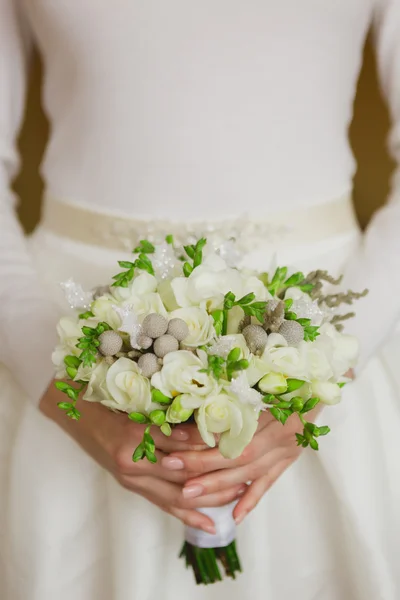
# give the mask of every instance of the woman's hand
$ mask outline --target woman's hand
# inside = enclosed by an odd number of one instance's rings
[[[295,433],[302,432],[303,427],[297,414],[293,414],[284,425],[275,420],[269,413],[264,413],[260,418],[259,428],[253,440],[238,459],[228,460],[222,457],[217,448],[200,452],[187,451],[183,452],[175,452],[173,456],[162,458],[162,465],[167,469],[175,470],[179,468],[193,474],[189,480],[185,483],[182,491],[183,497],[187,499],[200,499],[217,494],[238,485],[246,485],[246,490],[234,510],[234,517],[237,523],[241,522],[248,513],[252,511],[265,493],[279,477],[300,455],[302,449],[297,444]],[[317,407],[307,415],[310,421],[313,421],[321,409]],[[193,475],[200,472],[202,475]]]
[[[98,463],[112,474],[123,487],[144,497],[168,513],[173,515],[186,524],[214,534],[214,525],[212,520],[194,509],[204,506],[217,506],[227,504],[237,497],[245,486],[238,484],[197,500],[185,499],[182,493],[182,486],[188,480],[188,473],[184,470],[170,470],[162,466],[162,460],[169,452],[196,451],[203,450],[205,447],[195,426],[184,426],[174,430],[171,437],[167,438],[155,426],[151,432],[156,444],[157,464],[152,464],[146,461],[132,463],[132,453],[142,439],[144,426],[136,424],[129,420],[126,415],[113,413],[99,404],[79,400],[77,406],[82,415],[80,421],[72,421],[57,406],[57,402],[64,400],[62,394],[51,384],[40,402],[40,410],[59,425]]]

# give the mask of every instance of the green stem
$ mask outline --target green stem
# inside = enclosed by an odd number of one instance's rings
[[[228,316],[229,312],[228,309],[224,309],[223,312],[223,318],[222,331],[222,335],[226,335],[227,333],[228,320]]]

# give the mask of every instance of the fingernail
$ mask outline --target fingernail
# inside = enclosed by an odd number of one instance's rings
[[[202,528],[204,531],[215,536],[216,532],[215,526],[209,525],[203,525]]]
[[[235,518],[235,522],[237,526],[238,525],[243,521],[247,514],[247,511],[245,511],[240,514],[240,515]]]
[[[183,488],[182,493],[184,498],[194,498],[202,495],[205,491],[203,486],[199,484],[194,484]]]
[[[246,485],[239,489],[238,493],[237,491],[237,496],[242,496],[245,492],[247,490],[247,486]]]
[[[162,466],[170,470],[181,470],[184,468],[184,464],[182,460],[176,457],[164,457],[162,460]]]
[[[174,440],[186,441],[188,440],[190,436],[188,432],[182,429],[172,429],[171,436],[171,438],[176,439]]]

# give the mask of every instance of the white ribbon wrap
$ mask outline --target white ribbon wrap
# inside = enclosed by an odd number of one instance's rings
[[[185,540],[192,545],[202,548],[215,548],[227,546],[236,538],[236,525],[233,516],[233,511],[237,502],[236,501],[222,507],[211,507],[198,509],[198,511],[208,516],[214,521],[216,529],[216,534],[210,534],[198,529],[189,527],[185,527]]]

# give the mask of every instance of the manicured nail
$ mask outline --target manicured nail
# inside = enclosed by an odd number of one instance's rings
[[[194,498],[200,496],[204,493],[205,490],[203,486],[199,484],[194,484],[190,485],[187,485],[189,486],[183,488],[182,493],[184,498],[188,499],[190,498]]]
[[[162,460],[162,466],[170,470],[181,470],[184,468],[184,464],[182,460],[176,457],[164,457]]]
[[[216,532],[215,526],[211,525],[203,525],[202,528],[204,531],[215,536]]]
[[[171,438],[176,439],[174,440],[186,441],[188,440],[190,436],[188,432],[183,429],[172,429],[171,436]]]
[[[235,522],[237,526],[238,525],[243,521],[247,514],[247,511],[245,511],[240,514],[240,515],[235,518]]]

